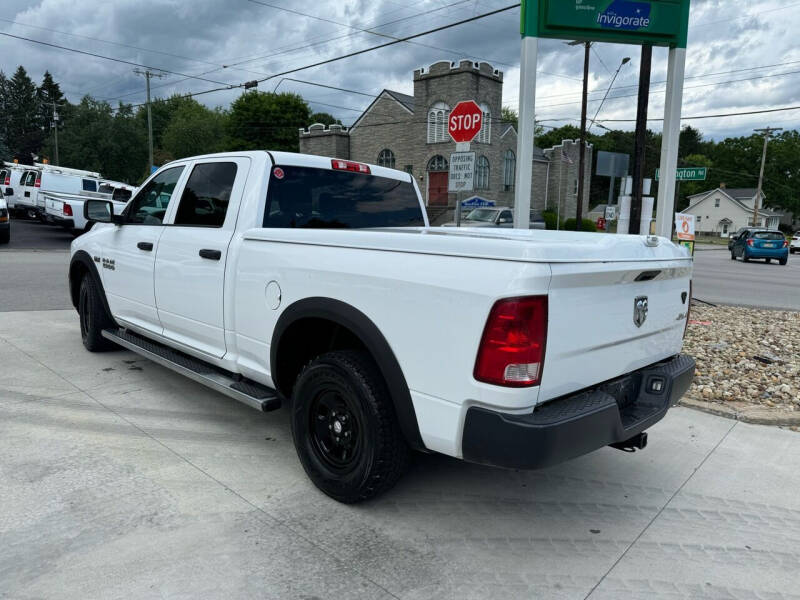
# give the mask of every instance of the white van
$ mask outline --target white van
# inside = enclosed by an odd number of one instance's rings
[[[96,172],[68,168],[46,164],[34,163],[35,174],[33,179],[29,171],[23,183],[23,203],[34,212],[37,218],[44,220],[46,210],[44,197],[40,197],[39,191],[44,191],[59,194],[79,195],[106,199],[107,195],[98,192],[101,181],[101,175]]]
[[[15,205],[18,212],[21,212],[30,218],[36,218],[37,214],[35,203],[35,193],[37,182],[39,182],[40,170],[29,167],[22,173],[18,186],[18,190],[15,195]]]
[[[17,198],[22,196],[21,184],[20,183],[23,176],[30,167],[16,163],[4,162],[0,170],[0,185],[9,210],[13,213],[22,208],[17,206]]]

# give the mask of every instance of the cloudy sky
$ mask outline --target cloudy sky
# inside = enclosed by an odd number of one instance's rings
[[[511,5],[514,0],[360,0],[301,2],[279,0],[1,0],[0,32],[171,71],[165,78],[153,81],[154,95],[194,92],[261,78],[375,45]],[[692,0],[683,115],[694,116],[800,106],[800,2],[791,0]],[[362,92],[357,94],[275,78],[260,84],[260,90],[297,91],[317,110],[330,112],[349,125],[383,87],[411,94],[413,69],[440,60],[487,60],[505,73],[504,105],[517,109],[519,74],[519,8],[390,47],[292,74],[293,78]],[[10,75],[21,63],[36,81],[49,69],[72,102],[87,94],[113,104],[144,102],[144,80],[134,74],[132,65],[79,54],[0,35],[0,69]],[[578,123],[583,51],[558,41],[541,41],[536,118],[549,125]],[[592,51],[589,115],[593,116],[622,58],[632,57],[623,68],[597,118],[610,127],[633,128],[632,122],[609,122],[635,118],[639,47],[598,43]],[[769,114],[683,121],[715,139],[748,133],[755,127],[772,126],[800,129],[800,109]],[[667,50],[654,50],[650,117],[662,115]],[[197,96],[209,106],[227,106],[241,91],[236,89]]]

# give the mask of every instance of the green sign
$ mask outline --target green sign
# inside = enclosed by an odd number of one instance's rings
[[[620,43],[655,45],[686,48],[690,0],[522,0],[521,21],[521,32],[523,36]]]
[[[683,168],[677,168],[676,173],[676,181],[702,181],[706,180],[707,174],[707,167],[687,167]],[[659,181],[660,171],[658,167],[655,172],[655,180]]]

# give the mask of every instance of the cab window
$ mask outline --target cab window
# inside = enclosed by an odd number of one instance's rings
[[[90,192],[97,192],[97,182],[93,180],[83,179],[82,182],[82,187],[83,191]]]
[[[236,176],[237,166],[234,162],[201,163],[194,167],[182,194],[175,219],[175,225],[213,227],[219,228],[223,226]]]
[[[132,224],[161,225],[171,198],[184,167],[180,166],[168,169],[160,173],[142,188],[130,204],[127,214],[126,222]]]

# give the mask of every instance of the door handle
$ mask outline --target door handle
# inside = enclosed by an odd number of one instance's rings
[[[138,242],[137,244],[137,248],[141,250],[148,251],[152,251],[153,249],[153,244],[149,242]]]
[[[213,260],[217,260],[217,261],[221,259],[221,250],[204,249],[200,249],[199,252],[199,256],[206,259]]]

